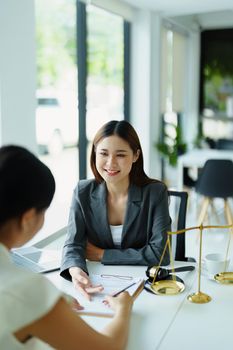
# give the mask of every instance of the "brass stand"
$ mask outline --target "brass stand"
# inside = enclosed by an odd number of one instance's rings
[[[199,257],[198,266],[198,291],[195,293],[190,294],[187,298],[190,302],[201,304],[207,303],[211,301],[212,300],[210,296],[202,292],[201,291],[201,268],[202,262],[201,264],[202,256],[202,233],[203,229],[224,228],[228,228],[232,231],[230,232],[233,233],[233,227],[231,214],[228,205],[226,205],[226,211],[228,219],[229,225],[219,225],[205,226],[201,225],[196,227],[192,227],[185,229],[172,232],[168,232],[168,240],[165,246],[160,263],[161,263],[165,251],[168,245],[169,249],[172,266],[174,263],[172,258],[171,251],[169,243],[170,243],[170,239],[169,236],[175,234],[180,234],[185,232],[188,231],[199,229],[200,231]],[[227,260],[231,238],[231,233],[228,242],[225,260]],[[229,282],[230,283],[232,283],[233,279],[233,272],[230,279],[228,276]],[[222,272],[221,275],[224,275],[225,272]],[[226,277],[224,282],[221,283],[226,283]],[[174,269],[173,265],[171,269]],[[227,273],[228,275],[231,273]],[[226,263],[225,266],[226,268]]]
[[[210,296],[206,294],[201,292],[200,288],[201,282],[201,266],[202,248],[202,235],[203,227],[201,224],[200,229],[200,240],[199,251],[198,276],[198,292],[191,294],[187,297],[190,302],[197,303],[201,304],[210,302],[212,300]]]

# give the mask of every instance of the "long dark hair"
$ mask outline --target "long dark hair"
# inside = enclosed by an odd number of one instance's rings
[[[22,147],[13,145],[0,147],[0,225],[3,225],[8,219],[19,218],[26,211],[34,207],[37,211],[41,211],[47,208],[51,203],[55,190],[55,180],[49,168],[39,160],[39,159],[26,149]]]
[[[140,152],[139,157],[135,163],[133,163],[131,171],[129,175],[130,179],[130,183],[140,186],[153,182],[159,181],[148,177],[144,171],[143,164],[143,154],[139,138],[135,130],[129,122],[123,120],[119,121],[111,121],[103,125],[96,134],[93,141],[90,159],[90,164],[94,175],[97,182],[100,183],[104,181],[97,170],[96,165],[96,147],[99,142],[103,139],[110,136],[115,135],[121,138],[128,143],[134,154],[136,154],[139,149]]]

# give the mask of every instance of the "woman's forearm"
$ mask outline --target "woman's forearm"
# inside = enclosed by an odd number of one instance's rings
[[[103,257],[101,261],[104,265],[147,265],[151,265],[158,264],[162,255],[165,244],[165,242],[163,247],[159,248],[155,247],[152,243],[139,249],[130,248],[122,249],[105,249]],[[169,264],[169,256],[166,251],[163,261],[163,265]]]
[[[103,334],[109,337],[113,341],[115,346],[114,348],[121,350],[125,349],[127,342],[129,330],[131,308],[127,307],[127,308],[118,311],[114,316],[113,320],[106,326],[102,332],[102,334]]]

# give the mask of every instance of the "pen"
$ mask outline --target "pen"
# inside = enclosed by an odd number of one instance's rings
[[[117,292],[112,294],[113,297],[115,297],[124,291],[125,291],[132,286],[136,284],[136,282],[133,283],[129,285]]]

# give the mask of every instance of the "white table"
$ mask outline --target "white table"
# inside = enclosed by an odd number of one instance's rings
[[[233,285],[221,285],[214,281],[209,280],[206,278],[202,278],[202,291],[212,297],[212,301],[206,304],[194,304],[185,299],[178,312],[175,319],[158,348],[160,350],[176,349],[201,350],[212,349],[210,350],[228,349],[232,349],[232,323],[233,297]]]
[[[157,296],[144,291],[139,295],[134,304],[132,313],[128,346],[127,350],[164,350],[173,349],[175,350],[186,349],[192,350],[201,349],[223,350],[232,348],[232,335],[233,285],[221,285],[203,275],[201,279],[201,291],[211,296],[213,300],[206,304],[197,304],[191,303],[186,299],[189,294],[197,291],[197,268],[196,271],[180,273],[179,276],[184,279],[186,286],[185,291],[179,295],[171,296]],[[91,273],[106,273],[128,275],[146,277],[145,274],[146,267],[141,266],[104,266],[99,263],[88,262],[88,268]],[[62,279],[59,275],[57,271],[46,275],[57,287],[64,291],[70,290],[73,295],[73,287],[71,283]],[[86,316],[82,316],[88,324],[97,330],[101,330],[109,321],[109,318]],[[176,266],[181,266],[191,263],[180,262],[176,262]]]
[[[131,321],[129,339],[127,350],[155,350],[166,335],[169,327],[173,323],[180,308],[189,293],[194,290],[193,285],[195,277],[195,272],[186,272],[178,274],[185,280],[186,288],[184,292],[178,295],[172,296],[157,296],[149,293],[144,290],[142,292],[135,301],[132,314]],[[146,278],[145,272],[147,267],[139,266],[104,266],[99,263],[88,262],[88,268],[90,273],[107,273],[114,274],[131,275],[135,277],[141,277]],[[54,272],[46,275],[58,288],[66,292],[70,291],[74,296],[74,290],[71,282],[65,280],[59,276],[58,272]],[[100,330],[109,322],[109,318],[86,316],[82,316],[89,325],[93,326],[96,330]],[[188,263],[178,262],[177,261],[176,266],[182,266]]]
[[[204,166],[205,162],[209,159],[229,159],[233,161],[233,151],[231,150],[225,150],[205,149],[195,149],[189,152],[188,152],[183,155],[178,157],[178,182],[177,186],[178,190],[182,190],[183,188],[183,171],[184,167],[188,167],[200,168]]]

